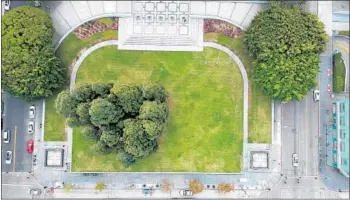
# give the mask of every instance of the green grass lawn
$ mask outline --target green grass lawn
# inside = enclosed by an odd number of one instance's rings
[[[350,31],[341,31],[337,34],[339,35],[346,36],[350,37]]]
[[[338,93],[340,93],[344,91],[345,83],[345,67],[344,62],[343,62],[341,53],[338,53],[333,55],[333,92]]]
[[[79,52],[87,48],[91,45],[101,40],[117,39],[118,33],[115,31],[111,30],[95,34],[87,39],[82,40],[77,37],[72,33],[68,35],[58,48],[56,52],[56,56],[61,60],[62,64],[68,69],[71,64],[73,60],[77,58]],[[45,100],[46,104],[45,109],[45,127],[44,132],[45,130],[44,139],[46,141],[65,141],[65,129],[64,131],[65,119],[57,113],[54,107],[54,103],[58,93],[67,88],[63,88],[62,90],[58,91],[53,95]],[[68,86],[68,80],[67,83]]]
[[[100,48],[89,55],[79,68],[76,83],[113,82],[117,84],[130,83],[142,83],[153,81],[164,85],[169,94],[170,116],[166,131],[158,140],[159,149],[149,157],[140,160],[129,168],[123,168],[116,160],[115,153],[105,156],[94,153],[91,149],[93,142],[83,137],[80,133],[80,129],[74,129],[73,138],[73,171],[111,171],[190,172],[241,172],[242,159],[243,125],[243,81],[239,69],[231,58],[221,51],[209,48],[205,48],[203,52],[170,52],[118,51],[115,46]]]
[[[204,38],[207,41],[212,41],[227,47],[233,51],[241,60],[246,69],[249,80],[249,124],[248,128],[249,132],[249,136],[248,141],[251,143],[271,143],[271,99],[262,92],[258,87],[252,80],[252,67],[253,57],[249,56],[245,50],[244,52],[243,38],[241,37],[233,39],[224,35],[215,33],[205,33]]]

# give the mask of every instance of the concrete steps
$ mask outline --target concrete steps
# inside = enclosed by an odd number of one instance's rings
[[[124,45],[141,45],[139,44],[146,45],[165,46],[196,46],[196,42],[194,41],[189,37],[184,37],[176,36],[172,37],[168,36],[145,36],[137,35],[133,35],[129,37],[128,37],[126,41],[125,40]]]

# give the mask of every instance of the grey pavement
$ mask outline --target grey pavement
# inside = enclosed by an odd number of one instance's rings
[[[2,158],[4,159],[5,151],[9,150],[13,152],[13,159],[11,165],[5,164],[3,159],[2,166],[2,172],[27,172],[31,171],[32,167],[32,155],[26,152],[26,141],[33,136],[28,134],[27,128],[29,120],[29,106],[34,105],[36,106],[35,131],[40,131],[39,125],[41,122],[42,106],[41,108],[42,100],[35,101],[31,102],[26,102],[5,92],[3,96],[4,106],[4,115],[3,119],[4,125],[4,130],[8,129],[12,132],[10,144],[2,144]]]
[[[333,5],[333,12],[345,11],[349,11],[349,1],[332,1]]]

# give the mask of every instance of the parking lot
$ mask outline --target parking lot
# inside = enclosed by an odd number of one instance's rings
[[[2,100],[4,104],[3,118],[3,131],[7,130],[11,131],[10,139],[9,143],[4,143],[2,138],[2,172],[30,172],[32,168],[32,154],[28,153],[26,149],[27,144],[27,140],[33,139],[34,134],[28,134],[28,125],[29,121],[34,121],[35,125],[35,132],[41,131],[40,124],[42,121],[42,100],[31,102],[26,102],[7,93],[3,93]],[[36,109],[34,118],[30,120],[29,117],[29,106],[34,105]],[[6,158],[6,151],[12,151],[12,160],[10,164],[6,164],[5,160]],[[3,138],[3,132],[2,135]],[[35,140],[34,143],[35,146]]]

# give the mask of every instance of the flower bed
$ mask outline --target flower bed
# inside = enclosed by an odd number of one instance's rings
[[[101,21],[97,19],[98,20],[95,20],[87,22],[75,29],[73,33],[80,39],[86,39],[97,33],[102,32],[109,30],[118,30],[118,18],[112,18],[114,22],[111,26],[106,25],[105,23],[101,23]]]
[[[214,32],[216,33],[220,33],[232,38],[234,38],[240,35],[242,31],[241,30],[241,29],[227,22],[221,20],[215,19],[205,19],[204,22],[204,33]]]

